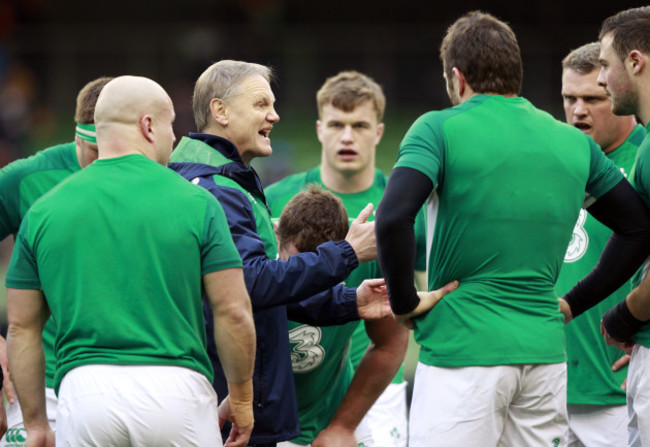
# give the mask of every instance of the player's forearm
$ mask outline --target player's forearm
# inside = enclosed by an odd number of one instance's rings
[[[245,302],[248,306],[243,305],[239,308],[231,308],[225,312],[220,312],[213,307],[215,329],[214,333],[217,350],[228,383],[230,415],[231,421],[241,427],[246,427],[253,423],[253,399],[254,395],[252,381],[255,357],[256,343],[254,323],[247,295],[243,294],[246,298]]]
[[[24,423],[27,430],[33,427],[48,427],[48,421],[46,412],[45,383],[45,360],[42,342],[42,327],[24,328],[9,324],[7,342],[9,363],[11,367],[11,374],[14,386],[19,399],[24,418]]]
[[[425,175],[413,169],[407,168],[396,168],[391,175],[385,192],[376,212],[376,224],[378,259],[387,284],[392,309],[397,315],[407,314],[417,307],[419,300],[414,284],[414,277],[416,246],[414,226],[416,217],[427,197],[433,189],[433,184]]]
[[[368,334],[373,341],[364,355],[356,370],[352,381],[340,406],[330,422],[330,427],[335,426],[354,431],[368,411],[392,381],[403,362],[408,344],[408,331],[402,326],[389,319],[365,322]]]
[[[250,300],[243,279],[243,273],[241,268],[232,268],[205,274],[203,278],[203,284],[213,312],[214,334],[215,342],[227,381],[235,383],[241,383],[251,378],[253,373],[256,344],[255,328]]]
[[[214,323],[215,328],[214,335],[220,361],[224,369],[224,373],[228,382],[239,383],[243,382],[251,378],[253,373],[256,345],[254,324],[252,314],[242,311],[239,315],[231,313],[227,315],[221,315],[215,314]]]

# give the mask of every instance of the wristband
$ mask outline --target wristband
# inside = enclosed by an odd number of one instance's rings
[[[240,427],[248,426],[254,422],[252,402],[253,400],[253,391],[252,378],[242,383],[236,384],[228,382],[229,398],[229,403],[231,420]]]
[[[604,314],[602,319],[604,327],[611,338],[622,343],[631,341],[631,337],[637,333],[639,329],[644,323],[633,316],[630,311],[625,300],[623,300]]]

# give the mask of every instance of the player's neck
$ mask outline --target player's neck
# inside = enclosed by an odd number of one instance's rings
[[[623,129],[617,139],[613,142],[607,147],[602,148],[603,152],[607,154],[619,148],[627,139],[634,130],[636,126],[636,120],[632,119],[627,123],[625,129]]]
[[[362,171],[351,173],[338,171],[323,164],[321,167],[321,180],[324,186],[332,191],[345,194],[349,194],[361,192],[370,188],[374,182],[375,171],[372,165]]]
[[[644,127],[647,127],[650,122],[650,84],[650,74],[647,74],[644,79],[645,82],[643,82],[638,86],[639,90],[639,98],[637,118],[638,117]],[[645,71],[650,73],[650,67],[645,67],[649,69]]]

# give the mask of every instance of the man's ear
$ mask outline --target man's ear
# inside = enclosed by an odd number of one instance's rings
[[[467,85],[466,80],[464,75],[457,67],[453,67],[452,70],[452,74],[457,82],[458,90],[457,92],[459,97],[462,98],[464,95],[466,88]]]
[[[219,124],[224,127],[228,125],[228,108],[226,104],[222,100],[218,98],[213,98],[210,103],[210,107],[211,115],[215,121]]]
[[[153,129],[153,120],[152,116],[147,114],[142,116],[139,121],[139,127],[141,132],[147,141],[151,143],[155,140]]]
[[[628,59],[630,66],[632,74],[637,75],[642,72],[645,66],[646,58],[642,52],[638,50],[632,50],[628,55]]]

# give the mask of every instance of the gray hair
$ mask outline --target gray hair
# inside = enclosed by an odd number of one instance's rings
[[[590,73],[595,69],[599,69],[600,67],[599,58],[600,46],[599,42],[591,42],[573,50],[562,60],[562,67],[564,70],[571,69],[579,73],[584,74]]]
[[[215,97],[224,102],[241,93],[241,83],[247,76],[260,75],[270,83],[273,78],[273,73],[271,68],[259,64],[230,60],[222,60],[213,64],[202,73],[196,82],[193,95],[193,112],[197,129],[200,133],[207,128],[211,114],[210,109],[210,103]]]

